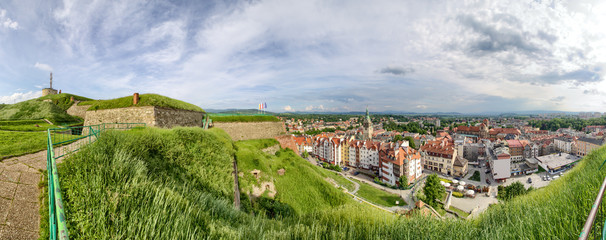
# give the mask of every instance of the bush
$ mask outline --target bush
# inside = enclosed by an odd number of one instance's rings
[[[452,196],[459,198],[462,198],[464,196],[463,193],[459,192],[454,192],[453,191]]]

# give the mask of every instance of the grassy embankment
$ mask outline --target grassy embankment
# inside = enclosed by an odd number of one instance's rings
[[[20,132],[4,131],[0,131],[0,160],[12,156],[18,156],[26,154],[40,151],[46,149],[47,137],[47,132]]]
[[[9,131],[45,131],[50,128],[55,128],[58,126],[49,124],[43,120],[16,120],[12,121],[0,121],[0,130]]]
[[[606,169],[598,170],[599,166],[606,157],[606,147],[597,150],[585,157],[574,169],[548,186],[491,207],[478,217],[465,221],[454,219],[441,220],[415,215],[409,218],[400,217],[344,200],[344,204],[333,207],[319,206],[317,211],[312,204],[297,203],[283,192],[277,198],[298,211],[295,215],[272,218],[262,214],[253,215],[233,209],[232,204],[231,149],[231,142],[216,130],[207,131],[188,129],[172,130],[149,130],[109,133],[68,160],[59,168],[72,239],[105,238],[189,239],[212,238],[247,239],[251,238],[276,239],[284,238],[373,239],[570,239],[578,236],[602,181],[606,175]],[[335,202],[342,198],[320,181],[307,179],[318,175],[310,173],[308,168],[297,166],[299,160],[287,158],[289,151],[283,150],[273,156],[259,156],[256,160],[270,162],[267,166],[272,175],[280,166],[286,169],[286,175],[277,177],[297,179],[300,183],[286,179],[288,190],[306,185],[336,196]],[[238,143],[238,152],[254,148]],[[301,199],[306,199],[307,192],[294,190]],[[238,153],[240,157],[255,156],[254,152]],[[600,216],[595,220],[599,224],[604,222],[606,216]],[[321,200],[330,203],[330,199]]]
[[[358,181],[360,185],[360,188],[356,195],[360,196],[366,200],[379,205],[388,207],[397,206],[403,206],[407,205],[406,203],[399,195],[390,193],[376,188],[364,182],[364,183]],[[396,201],[399,201],[399,204],[396,204]]]
[[[204,110],[198,106],[182,101],[174,99],[164,96],[156,94],[141,94],[138,104],[136,106],[152,106],[168,108],[180,109],[193,111],[204,112]],[[78,105],[92,105],[87,110],[97,110],[110,109],[130,107],[134,106],[133,103],[133,96],[127,96],[119,98],[107,100],[98,100],[84,101],[79,103]]]
[[[251,116],[243,115],[225,116],[221,116],[213,115],[211,113],[210,118],[211,118],[213,122],[276,122],[280,121],[277,117],[273,116],[255,115],[249,115]]]
[[[75,102],[69,101],[73,95],[75,100],[89,100],[87,98],[65,93],[63,94],[51,95],[17,103],[4,105],[0,109],[0,120],[34,120],[47,119],[57,125],[73,123],[83,121],[80,118],[71,116],[64,112]],[[43,101],[50,98],[51,102]]]
[[[243,193],[250,192],[254,186],[262,187],[262,182],[274,182],[277,193],[274,200],[287,205],[294,210],[296,215],[337,207],[343,205],[352,200],[324,179],[331,173],[310,164],[290,150],[280,150],[273,154],[264,153],[260,150],[275,145],[279,143],[274,139],[264,139],[262,140],[256,140],[240,141],[235,143],[238,150],[236,154],[238,161],[238,169],[241,174],[240,181],[240,187]],[[261,171],[260,178],[258,181],[250,172],[256,169]],[[281,169],[285,169],[285,174],[281,176],[277,172]]]

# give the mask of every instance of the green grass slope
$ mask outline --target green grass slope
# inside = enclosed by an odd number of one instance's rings
[[[203,239],[207,238],[240,239],[481,239],[566,239],[577,238],[603,179],[606,175],[606,169],[599,170],[599,166],[606,157],[606,148],[602,148],[586,156],[577,167],[548,186],[531,192],[503,204],[493,206],[480,216],[468,221],[455,219],[439,220],[418,215],[399,217],[343,198],[338,190],[319,181],[325,175],[286,149],[271,155],[259,151],[276,143],[272,140],[237,142],[235,151],[229,138],[219,129],[208,130],[180,128],[175,130],[150,129],[125,132],[109,132],[96,142],[65,161],[60,167],[61,186],[65,197],[69,229],[72,239]],[[231,161],[234,151],[243,174],[241,188],[245,190],[257,182],[245,173],[250,169],[259,169],[266,173],[265,177],[275,181],[278,194],[275,202],[259,203],[262,209],[291,208],[295,214],[281,215],[252,214],[246,211],[246,205],[241,212],[232,207],[233,183]],[[601,215],[595,220],[599,226],[604,222],[606,216]],[[282,168],[286,169],[286,174],[280,177],[275,171]],[[600,237],[601,225],[591,237]],[[259,207],[253,202],[251,208]]]
[[[36,152],[46,149],[47,137],[47,132],[22,132],[4,131],[0,131],[0,160],[8,157],[24,155],[24,154]]]
[[[243,115],[235,115],[231,116],[223,115],[215,115],[211,114],[210,117],[211,118],[213,122],[276,122],[280,121],[277,117],[273,116],[261,115],[249,115],[251,116]]]
[[[294,209],[297,214],[307,213],[320,210],[329,209],[343,205],[352,200],[340,190],[336,188],[324,180],[326,173],[321,173],[319,168],[310,164],[290,150],[280,150],[273,154],[264,153],[261,149],[272,146],[280,147],[275,139],[264,139],[262,140],[249,140],[236,142],[237,150],[238,169],[242,176],[240,179],[240,188],[242,192],[252,192],[252,186],[263,187],[260,183],[270,181],[274,183],[277,191],[275,198],[278,202],[286,204]],[[258,182],[251,172],[256,169],[261,171],[261,177]],[[285,175],[279,175],[277,171],[284,168]]]
[[[79,118],[68,115],[66,111],[74,102],[70,101],[70,97],[74,96],[75,100],[87,100],[89,99],[75,95],[63,93],[63,94],[52,95],[38,98],[13,104],[7,104],[0,108],[0,120],[29,120],[48,119],[54,123],[69,123],[81,121]],[[51,102],[45,102],[45,100],[50,98]]]
[[[156,94],[141,94],[139,102],[136,106],[153,106],[170,108],[204,112],[203,109],[195,105],[185,102]],[[107,100],[96,100],[80,102],[79,105],[92,105],[88,110],[95,110],[110,109],[130,107],[135,106],[133,103],[133,96],[127,96],[125,97]]]

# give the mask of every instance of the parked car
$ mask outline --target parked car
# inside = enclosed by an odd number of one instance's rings
[[[531,184],[532,183],[532,179],[530,178],[528,178],[527,182]]]
[[[546,181],[546,176],[543,176],[541,177],[543,181]]]
[[[356,171],[353,175],[354,175],[354,176],[359,174],[360,173]]]
[[[453,179],[460,180],[461,180],[461,177],[456,177]]]
[[[486,183],[489,184],[491,184],[491,181],[488,179],[486,179]]]
[[[348,167],[344,167],[343,169],[344,171],[348,171],[350,169]]]
[[[552,179],[548,176],[546,176],[546,180],[549,181]]]

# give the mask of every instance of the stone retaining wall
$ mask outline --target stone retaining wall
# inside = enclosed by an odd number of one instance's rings
[[[148,126],[152,126],[166,128],[171,128],[176,126],[197,127],[201,127],[204,116],[205,113],[186,110],[162,108],[151,106],[146,106],[142,107],[132,107],[124,108],[87,111],[84,125],[86,126],[104,123],[144,123]]]
[[[202,123],[206,113],[187,110],[155,107],[155,114],[156,126],[167,128],[171,128],[176,126],[195,127],[203,127]]]
[[[76,104],[78,103],[77,101],[67,110],[67,114],[80,117],[85,120],[87,109],[91,107],[91,105],[87,105],[79,106]]]
[[[213,127],[221,128],[222,129],[231,136],[232,140],[236,141],[241,140],[258,139],[262,139],[273,138],[286,133],[283,122],[214,122]]]

